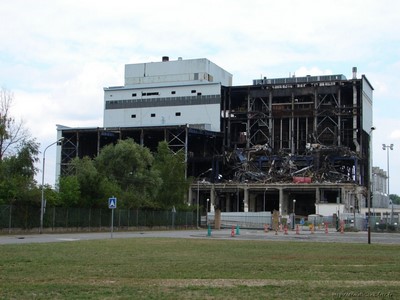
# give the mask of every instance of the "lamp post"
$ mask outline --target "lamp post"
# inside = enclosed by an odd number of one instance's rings
[[[382,149],[387,151],[387,191],[389,202],[390,200],[390,184],[389,167],[389,150],[393,150],[393,144],[388,145],[384,144],[382,144]],[[391,225],[393,222],[393,203],[392,201],[391,212]]]
[[[293,223],[292,221],[293,225],[292,223],[292,229],[296,228],[295,227],[295,209],[296,199],[293,199]]]
[[[53,145],[58,143],[62,141],[65,138],[63,137],[52,143],[46,147],[43,153],[42,166],[42,175],[41,194],[41,202],[40,221],[40,226],[39,233],[41,234],[43,231],[43,225],[44,209],[45,205],[44,192],[44,184],[45,166],[45,158],[46,150]]]
[[[209,169],[205,171],[199,175],[197,177],[197,210],[196,215],[197,213],[196,226],[198,230],[199,228],[199,185],[200,181],[199,183],[199,178],[206,173],[212,171],[212,168],[209,168]]]
[[[372,141],[371,143],[372,137],[372,133],[376,128],[372,126],[369,133],[369,181],[368,194],[367,192],[368,197],[367,201],[368,211],[367,233],[368,239],[368,244],[371,244],[371,224],[370,226],[371,220],[371,198],[373,195],[373,186],[372,169],[373,165],[372,146]]]

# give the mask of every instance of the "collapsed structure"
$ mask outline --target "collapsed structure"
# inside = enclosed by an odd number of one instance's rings
[[[188,193],[188,204],[200,204],[204,213],[218,208],[225,212],[242,211],[279,211],[281,215],[295,214],[305,216],[311,214],[331,215],[335,213],[358,212],[367,205],[371,175],[370,153],[373,88],[364,75],[358,78],[354,67],[352,79],[348,79],[343,75],[334,75],[255,79],[251,85],[232,86],[232,75],[207,59],[171,60],[164,56],[161,62],[131,64],[125,65],[125,85],[104,88],[104,128],[74,128],[58,125],[58,137],[65,137],[58,158],[58,174],[63,174],[72,158],[97,155],[103,146],[121,139],[130,138],[154,151],[159,141],[166,140],[173,151],[185,151],[188,177],[193,177],[194,181]]]

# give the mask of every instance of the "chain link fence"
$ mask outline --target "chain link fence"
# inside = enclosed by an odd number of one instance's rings
[[[80,231],[97,231],[108,230],[111,225],[111,218],[112,210],[103,208],[77,208],[55,207],[46,207],[43,218],[43,232]],[[196,226],[196,212],[165,211],[161,211],[126,209],[114,209],[114,230],[125,230],[139,228],[161,229],[180,228],[191,228]],[[0,207],[0,231],[9,233],[21,231],[39,231],[40,225],[40,207],[28,206],[4,205]]]

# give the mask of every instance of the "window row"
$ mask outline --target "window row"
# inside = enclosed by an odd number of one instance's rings
[[[181,116],[181,112],[175,112],[175,116]],[[151,113],[150,117],[156,117],[156,114],[155,113]],[[131,117],[132,118],[136,118],[136,114],[132,114]]]
[[[143,92],[142,91],[141,96],[158,96],[159,94],[159,92]],[[198,97],[199,96],[203,94],[200,92],[195,91],[197,90],[191,90],[192,95],[193,94],[197,93]],[[138,94],[136,93],[132,93],[132,97],[137,97]],[[171,91],[171,94],[174,95],[176,94],[176,91]],[[112,97],[112,95],[109,96]]]
[[[216,104],[220,103],[220,95],[206,95],[204,96],[191,96],[181,97],[159,98],[137,99],[122,100],[118,100],[106,101],[106,109],[115,109],[132,108],[153,107],[178,106],[195,105]]]

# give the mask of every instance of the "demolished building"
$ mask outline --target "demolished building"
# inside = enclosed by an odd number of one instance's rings
[[[188,194],[188,204],[201,205],[203,214],[216,208],[225,212],[248,211],[279,211],[281,215],[295,214],[300,215],[357,212],[367,205],[371,173],[370,145],[371,141],[373,88],[365,76],[357,77],[357,69],[353,68],[352,78],[348,79],[343,75],[334,75],[256,79],[252,84],[241,86],[232,86],[232,75],[206,59],[178,60],[172,61],[166,56],[159,62],[125,65],[125,85],[104,88],[104,128],[74,128],[58,125],[58,135],[65,138],[58,157],[60,175],[64,173],[72,157],[96,156],[102,147],[119,139],[130,138],[154,151],[159,141],[166,140],[173,151],[184,151],[187,165],[187,176],[194,179]]]

